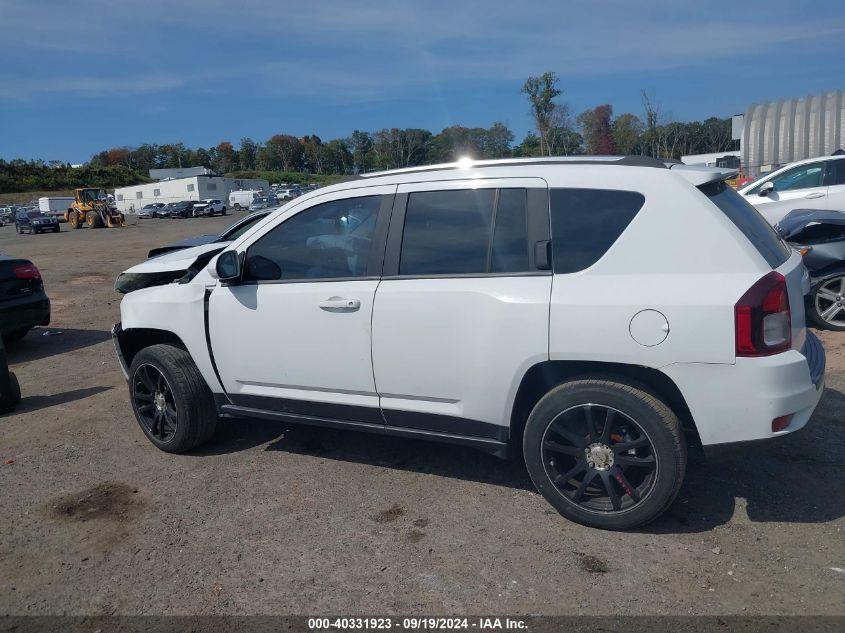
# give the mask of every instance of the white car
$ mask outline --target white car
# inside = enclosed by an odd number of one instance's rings
[[[260,418],[462,444],[500,455],[522,455],[536,488],[562,515],[587,525],[613,529],[631,528],[656,518],[673,502],[685,474],[688,441],[700,442],[708,452],[788,434],[806,425],[824,390],[824,349],[805,326],[803,303],[806,280],[800,254],[791,251],[756,211],[722,181],[727,173],[637,157],[572,157],[458,163],[371,174],[305,194],[261,220],[202,266],[180,260],[181,281],[126,293],[112,334],[129,385],[130,403],[141,429],[156,447],[174,453],[187,451],[212,438],[219,416]]]
[[[195,217],[204,215],[211,216],[216,215],[214,214],[226,215],[227,208],[224,201],[217,199],[205,199],[193,205],[193,216]]]
[[[792,163],[763,176],[739,189],[739,193],[761,213],[770,224],[775,224],[791,211],[797,209],[819,209],[841,211],[845,212],[845,155],[833,155],[802,160]]]

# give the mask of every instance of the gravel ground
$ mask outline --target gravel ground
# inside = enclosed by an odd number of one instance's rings
[[[229,421],[213,443],[189,455],[173,456],[154,449],[136,425],[107,331],[120,312],[112,284],[118,272],[143,259],[149,247],[192,234],[216,232],[232,221],[228,218],[148,221],[120,230],[64,230],[57,235],[17,236],[11,226],[0,229],[0,252],[30,258],[41,268],[53,306],[52,326],[35,330],[8,352],[25,397],[18,411],[0,419],[0,614],[485,614],[845,614],[845,496],[840,473],[845,451],[845,334],[821,334],[828,354],[827,392],[810,425],[784,443],[724,465],[691,464],[680,496],[664,518],[636,533],[613,533],[587,529],[560,518],[532,488],[523,468],[461,447],[256,421]]]

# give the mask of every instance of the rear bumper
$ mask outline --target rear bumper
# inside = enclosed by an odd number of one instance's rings
[[[32,327],[49,325],[51,316],[51,307],[48,297],[42,292],[38,292],[31,295],[11,300],[0,302],[0,330],[3,334]]]
[[[663,368],[664,373],[674,380],[687,402],[703,446],[708,453],[727,444],[771,439],[789,434],[805,426],[824,392],[825,352],[818,339],[809,330],[803,351],[792,350],[769,357],[755,358],[737,358],[736,364],[676,364]],[[787,426],[778,432],[772,432],[772,420],[787,415],[792,416]]]

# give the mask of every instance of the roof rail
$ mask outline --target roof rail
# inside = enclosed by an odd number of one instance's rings
[[[411,167],[364,173],[358,175],[362,178],[368,178],[408,173],[475,168],[516,166],[529,165],[607,165],[667,168],[666,161],[648,156],[630,155],[626,156],[575,156],[553,157],[514,158],[475,160],[463,159],[455,162]]]

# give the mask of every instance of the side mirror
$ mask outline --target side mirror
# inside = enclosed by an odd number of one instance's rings
[[[762,185],[758,191],[758,196],[765,197],[770,193],[774,191],[774,184],[772,181],[768,181]]]
[[[240,258],[237,252],[232,250],[228,250],[221,253],[217,258],[213,269],[210,269],[211,276],[222,281],[233,281],[239,279],[241,275],[241,271]]]

